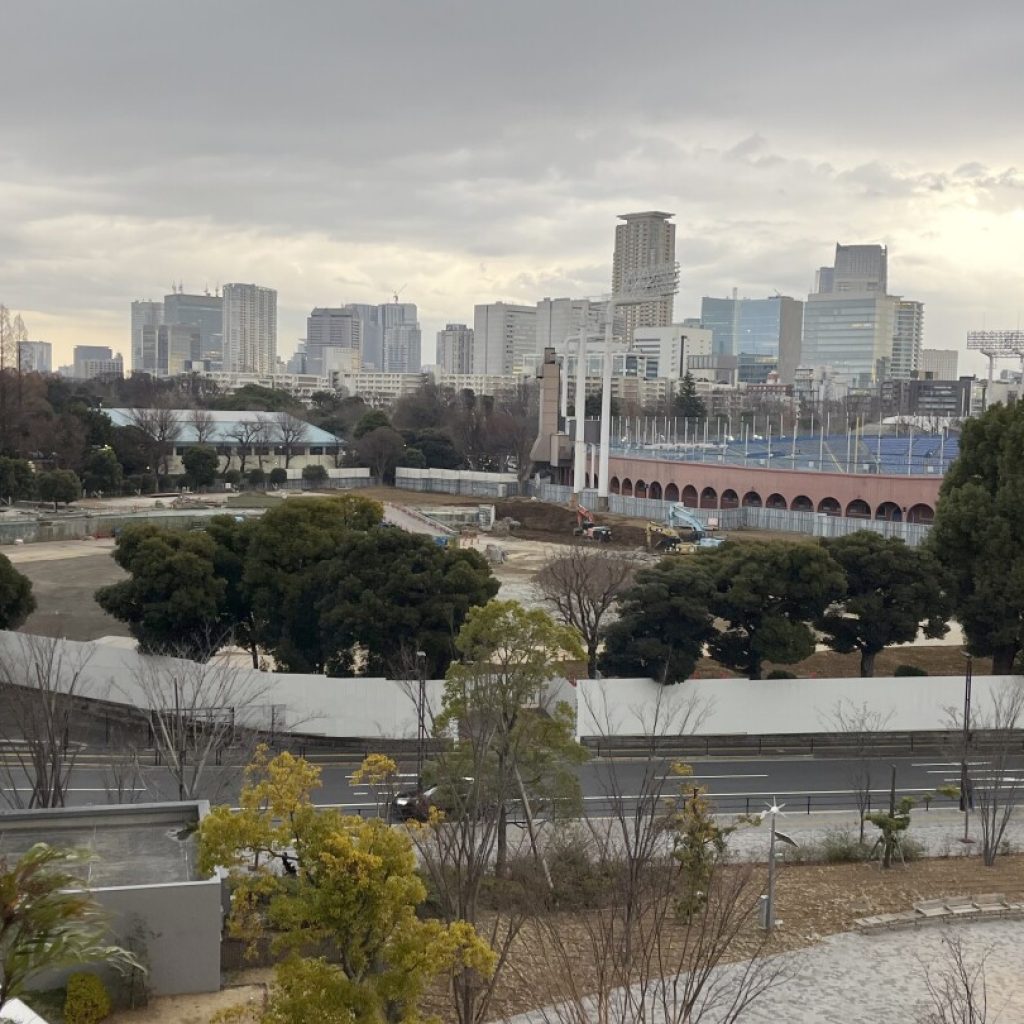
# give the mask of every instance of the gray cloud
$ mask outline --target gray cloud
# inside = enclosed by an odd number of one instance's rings
[[[36,314],[34,334],[51,333],[63,346],[104,335],[123,347],[130,298],[162,294],[173,278],[196,288],[229,280],[255,280],[279,288],[282,351],[302,332],[304,312],[315,302],[383,300],[390,289],[409,282],[403,297],[419,303],[428,337],[445,319],[471,320],[473,302],[606,290],[615,216],[629,209],[657,207],[676,211],[683,273],[678,315],[695,315],[701,294],[804,292],[836,241],[889,241],[893,288],[928,301],[928,344],[958,345],[973,316],[1015,317],[1022,264],[1017,218],[1024,202],[1015,127],[1024,89],[1015,65],[1024,9],[1000,1],[980,11],[949,2],[868,0],[855,6],[785,0],[706,5],[655,0],[633,4],[532,0],[501,4],[478,0],[305,0],[285,5],[269,0],[182,0],[170,7],[138,0],[39,0],[4,4],[5,50],[0,77],[0,301]]]

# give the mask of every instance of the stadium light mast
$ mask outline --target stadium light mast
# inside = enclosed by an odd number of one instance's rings
[[[598,468],[598,509],[605,512],[608,507],[612,369],[615,313],[618,307],[654,302],[674,296],[678,290],[679,264],[674,261],[639,268],[625,277],[621,291],[613,294],[607,299],[602,381],[599,463]]]
[[[994,364],[996,359],[1017,358],[1024,360],[1024,330],[974,330],[967,333],[967,350],[979,351],[988,358],[989,364],[988,383],[992,385],[994,377]]]

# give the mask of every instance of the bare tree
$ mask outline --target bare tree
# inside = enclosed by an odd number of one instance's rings
[[[181,423],[177,411],[161,401],[149,408],[134,408],[129,411],[129,417],[131,424],[139,429],[146,437],[153,471],[163,476],[167,476],[169,469],[169,460],[173,450],[174,443],[181,434]]]
[[[276,425],[274,421],[262,413],[257,411],[256,418],[256,431],[254,442],[259,469],[262,471],[264,467],[264,459],[267,455],[276,433]]]
[[[985,1024],[988,1019],[988,998],[984,956],[975,964],[971,963],[964,949],[962,939],[959,934],[945,933],[942,940],[946,953],[937,968],[922,962],[928,996],[928,1005],[917,1018],[918,1024]]]
[[[178,800],[219,797],[243,768],[260,737],[274,724],[273,707],[264,703],[271,686],[259,673],[218,662],[201,663],[180,658],[140,657],[124,695],[144,712],[149,719],[152,743],[161,770],[145,770],[157,790],[161,789],[161,776],[169,775],[174,793]]]
[[[80,646],[71,647],[62,639],[21,634],[5,634],[0,644],[0,737],[3,741],[0,777],[5,781],[0,794],[12,807],[63,807],[80,747],[72,738],[72,724],[75,719],[75,702],[89,658]]]
[[[237,420],[227,432],[227,436],[235,442],[236,451],[239,461],[239,472],[244,476],[247,457],[252,453],[252,449],[258,442],[264,431],[263,425],[259,420]],[[227,461],[227,467],[230,467],[230,457]]]
[[[625,768],[613,758],[598,767],[605,800],[584,823],[586,871],[605,881],[592,905],[569,926],[560,914],[532,918],[523,932],[551,979],[550,1005],[534,1016],[559,1024],[655,1020],[669,1024],[734,1024],[760,996],[783,982],[786,968],[780,958],[770,958],[769,934],[757,929],[756,912],[762,887],[757,868],[723,863],[721,850],[698,832],[685,837],[679,830],[687,798],[659,752],[660,740],[691,731],[702,716],[698,705],[684,698],[673,704],[660,696],[647,711],[646,756]],[[701,860],[699,901],[691,900],[693,860],[680,854],[682,843]],[[589,709],[593,720],[601,721],[601,707]],[[606,714],[604,728],[613,734],[615,727]]]
[[[576,629],[583,638],[587,653],[589,677],[595,677],[603,626],[614,604],[631,583],[635,569],[635,560],[622,554],[605,552],[574,545],[548,562],[535,577],[535,582],[547,603],[553,607],[562,621]]]
[[[216,419],[208,409],[197,408],[189,411],[186,417],[186,421],[195,434],[195,444],[200,445],[210,444],[216,433]]]
[[[859,705],[845,698],[837,701],[824,723],[830,733],[839,737],[843,744],[851,748],[851,754],[846,775],[854,795],[859,821],[859,843],[865,843],[865,819],[871,808],[871,797],[874,765],[873,756],[879,733],[884,731],[892,716],[891,710],[887,713],[870,708],[866,703]]]
[[[277,417],[275,425],[275,436],[283,451],[285,462],[285,469],[289,468],[291,458],[309,435],[309,424],[288,412],[280,412]]]

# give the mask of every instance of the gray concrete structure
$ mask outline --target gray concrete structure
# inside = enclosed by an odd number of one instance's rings
[[[222,925],[221,881],[218,875],[203,877],[197,869],[195,829],[210,809],[206,800],[173,803],[72,807],[0,812],[0,855],[17,858],[37,843],[70,849],[85,849],[93,856],[83,867],[83,882],[110,916],[111,940],[125,946],[134,932],[144,938],[149,990],[157,995],[217,991],[220,986],[220,945]]]

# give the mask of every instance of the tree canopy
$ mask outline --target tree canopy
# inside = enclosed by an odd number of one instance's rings
[[[7,557],[0,553],[0,630],[17,630],[36,608],[36,602],[32,592],[32,586],[30,580],[16,569]]]
[[[0,457],[0,500],[16,501],[29,499],[33,496],[35,489],[35,479],[31,464],[27,460],[7,457]]]
[[[84,491],[89,494],[101,493],[111,495],[120,494],[123,483],[123,470],[113,449],[109,447],[95,448],[84,459],[82,484]]]
[[[913,642],[921,628],[929,638],[939,638],[947,632],[946,620],[950,610],[942,585],[940,569],[928,551],[909,547],[899,538],[887,539],[871,531],[861,531],[844,537],[823,541],[824,548],[843,570],[846,580],[846,593],[815,624],[829,646],[840,653],[859,651],[861,676],[873,676],[875,656],[889,645]]]
[[[81,483],[78,477],[73,471],[57,469],[39,474],[37,481],[37,490],[41,500],[51,502],[68,504],[77,500],[81,497],[82,493]]]
[[[182,461],[189,484],[193,489],[212,485],[216,478],[220,462],[216,449],[208,445],[195,445],[187,448],[182,456]]]
[[[995,405],[963,425],[959,457],[951,464],[941,485],[935,520],[926,545],[937,561],[946,569],[954,612],[964,631],[972,654],[992,656],[994,674],[1009,674],[1024,643],[1024,402],[1007,406]]]

